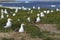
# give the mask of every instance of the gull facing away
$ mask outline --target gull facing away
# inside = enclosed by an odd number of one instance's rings
[[[20,27],[19,32],[24,32],[24,27],[23,29],[24,24],[22,23]]]
[[[6,25],[3,27],[6,28],[13,26],[12,25],[11,20],[13,19],[8,18],[7,21]]]

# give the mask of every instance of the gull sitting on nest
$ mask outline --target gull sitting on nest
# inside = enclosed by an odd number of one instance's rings
[[[12,26],[11,20],[13,19],[8,18],[6,25],[5,24],[4,28],[7,28]]]
[[[40,17],[37,17],[36,19],[36,23],[40,22]]]

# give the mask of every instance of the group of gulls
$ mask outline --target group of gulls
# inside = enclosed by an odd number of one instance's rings
[[[40,20],[40,17],[44,17],[45,16],[44,13],[49,14],[50,12],[54,12],[54,10],[43,10],[43,12],[40,11],[40,7],[38,7],[38,9],[40,13],[37,13],[36,17],[37,16],[35,23],[36,21],[36,23],[40,22],[41,18]],[[3,27],[6,28],[13,26],[12,25],[11,19],[12,20],[13,19],[9,18],[8,18],[5,26]],[[8,9],[3,10],[2,8],[1,11],[1,19],[5,18],[4,17],[4,14],[7,14],[6,18],[7,17],[9,17],[7,10]],[[22,27],[26,24],[22,23],[21,24],[21,25],[19,29],[19,32],[24,32],[24,28]],[[18,8],[16,8],[15,13],[12,14],[14,17],[18,11]],[[31,22],[31,18],[29,17],[27,17],[27,21],[30,22]],[[27,10],[31,10],[31,13],[34,11],[32,10],[31,9],[32,8],[27,8],[29,9]],[[27,9],[25,7],[21,7],[25,10]],[[57,7],[56,11],[60,11]],[[35,9],[34,5],[33,8],[34,9]],[[11,7],[11,9],[12,9],[12,8]],[[19,19],[18,20],[19,22]]]

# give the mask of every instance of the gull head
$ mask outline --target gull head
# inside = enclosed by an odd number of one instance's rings
[[[8,17],[8,21],[11,21],[13,19],[9,18]]]
[[[26,25],[22,23],[21,25]]]

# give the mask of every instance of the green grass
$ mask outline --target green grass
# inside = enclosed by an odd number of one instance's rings
[[[26,24],[24,28],[25,28],[27,34],[28,33],[29,33],[31,37],[37,37],[42,38],[40,37],[45,37],[38,27],[37,27],[32,24],[28,25],[30,24]]]
[[[33,37],[45,37],[38,27],[37,27],[33,24],[36,17],[37,17],[36,14],[39,13],[37,9],[32,9],[33,11],[33,13],[28,12],[31,14],[26,13],[29,11],[27,10],[19,10],[17,14],[16,12],[16,16],[13,17],[12,14],[14,13],[15,9],[12,10],[12,9],[7,8],[7,10],[12,12],[13,13],[9,13],[9,18],[13,19],[12,20],[12,24],[13,24],[11,28],[5,28],[7,29],[3,28],[3,26],[2,25],[6,23],[8,18],[7,18],[5,13],[4,17],[6,17],[4,19],[0,19],[0,32],[9,32],[10,30],[14,31],[15,29],[19,29],[20,28],[20,24],[23,23],[25,24],[24,28],[27,33],[28,33]],[[55,8],[54,10],[53,8],[54,12],[53,13],[45,14],[45,16],[44,17],[40,17],[41,19],[42,20],[38,23],[43,24],[59,24],[60,22],[60,12],[56,12]],[[31,22],[30,23],[27,21],[27,17],[31,17]],[[39,11],[48,10],[52,10],[50,9],[42,9]],[[17,19],[20,19],[20,21],[17,21]],[[0,11],[0,15],[1,17],[1,13]],[[1,7],[0,9],[2,9]],[[4,7],[3,9],[5,9]],[[60,28],[59,27],[59,29],[60,29]]]

